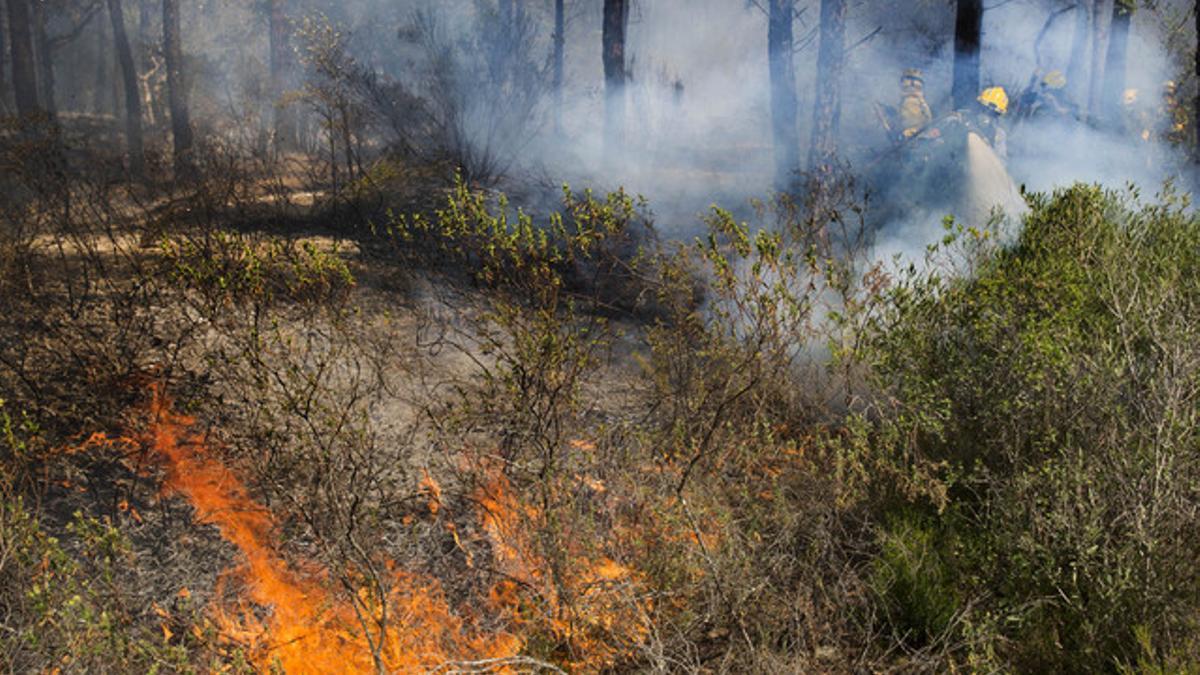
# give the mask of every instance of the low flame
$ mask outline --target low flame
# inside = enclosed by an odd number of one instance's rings
[[[195,509],[197,521],[213,525],[240,552],[243,562],[219,577],[216,598],[232,577],[246,590],[233,608],[215,600],[210,610],[221,638],[237,646],[263,672],[310,673],[341,672],[441,672],[458,665],[472,672],[515,672],[536,662],[521,655],[527,640],[508,632],[487,633],[476,630],[450,608],[438,580],[402,571],[388,560],[387,600],[374,600],[365,580],[355,600],[336,596],[317,581],[331,572],[316,564],[292,565],[276,550],[273,515],[253,499],[247,487],[212,452],[207,440],[195,431],[196,419],[176,412],[161,386],[151,386],[152,399],[144,435],[112,439],[96,433],[70,451],[78,452],[100,447],[147,447],[162,464],[165,475],[163,492],[184,497]],[[609,558],[590,559],[581,542],[562,531],[560,541],[567,542],[555,556],[555,568],[541,553],[547,544],[534,538],[546,525],[544,514],[521,501],[501,468],[485,466],[485,483],[475,491],[476,527],[471,539],[463,538],[452,519],[443,521],[470,569],[474,567],[471,543],[486,542],[495,570],[505,578],[492,586],[485,601],[494,618],[546,646],[554,659],[574,672],[595,672],[617,665],[648,638],[650,605],[639,574]],[[418,484],[432,518],[448,510],[441,486],[427,473]],[[602,496],[606,490],[601,482],[576,476],[576,482]],[[165,610],[161,610],[164,640],[174,637]],[[119,508],[141,523],[137,510],[123,501]]]
[[[541,522],[541,512],[519,501],[504,473],[494,468],[487,482],[476,491],[479,523],[491,546],[497,567],[507,578],[494,586],[490,594],[493,605],[509,614],[516,623],[542,624],[563,647],[565,661],[574,671],[593,672],[612,666],[648,636],[649,599],[637,595],[642,581],[635,572],[608,558],[590,559],[580,551],[579,543],[564,532],[565,561],[556,582],[545,559],[534,552],[540,550],[529,537]],[[523,589],[531,590],[537,602],[532,604]]]
[[[367,672],[379,669],[395,672],[423,672],[454,660],[506,659],[520,654],[523,642],[513,635],[472,636],[464,628],[463,622],[450,609],[436,581],[396,572],[388,604],[394,612],[383,636],[368,634],[353,606],[332,596],[308,575],[297,572],[274,550],[271,534],[272,516],[252,499],[247,489],[228,468],[210,456],[204,439],[191,431],[196,420],[173,411],[169,400],[155,388],[148,444],[167,467],[165,489],[183,496],[196,508],[198,519],[216,526],[224,538],[238,548],[246,562],[235,572],[247,587],[250,603],[272,610],[267,621],[257,618],[247,603],[235,614],[216,607],[216,620],[224,636],[246,645],[253,661],[265,671],[278,666],[288,673],[327,672]]]

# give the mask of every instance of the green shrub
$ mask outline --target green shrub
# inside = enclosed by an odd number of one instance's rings
[[[913,515],[900,514],[889,518],[889,522],[879,533],[879,553],[872,563],[871,586],[878,599],[878,605],[883,611],[883,620],[896,639],[913,647],[921,648],[948,630],[959,608],[959,604],[950,567],[943,558],[944,547],[932,525]]]
[[[936,269],[901,280],[869,352],[878,386],[889,395],[877,410],[875,438],[903,440],[874,450],[910,464],[942,463],[952,512],[972,514],[963,525],[974,542],[960,591],[984,613],[1004,617],[994,636],[1001,658],[1026,670],[1092,671],[1135,660],[1141,651],[1133,626],[1144,626],[1158,639],[1174,643],[1193,630],[1200,611],[1200,539],[1195,532],[1196,486],[1200,481],[1200,290],[1200,222],[1168,191],[1157,204],[1142,204],[1136,193],[1122,194],[1081,185],[1049,195],[1031,197],[1031,212],[1015,243],[976,250],[970,276],[943,278]]]

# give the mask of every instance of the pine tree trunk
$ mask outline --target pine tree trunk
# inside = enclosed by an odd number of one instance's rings
[[[1067,81],[1067,90],[1074,102],[1081,102],[1086,99],[1087,89],[1088,47],[1091,34],[1090,8],[1087,2],[1082,1],[1075,5],[1076,20],[1069,59],[1066,73]]]
[[[0,112],[6,112],[9,96],[8,63],[8,30],[7,9],[4,0],[0,0]]]
[[[177,180],[188,177],[192,172],[193,133],[190,122],[182,50],[181,22],[178,0],[163,0],[163,47],[167,73],[167,93],[174,148],[174,163]]]
[[[1094,0],[1092,15],[1093,21],[1092,56],[1087,109],[1089,119],[1094,121],[1102,118],[1104,114],[1104,89],[1105,57],[1108,46],[1109,15],[1111,11],[1107,3],[1112,0]]]
[[[510,74],[509,65],[512,59],[513,50],[515,13],[514,8],[514,0],[498,0],[498,6],[497,37],[493,44],[493,52],[490,59],[491,78],[499,86],[503,86]]]
[[[121,0],[107,0],[113,32],[115,49],[122,76],[123,82],[126,140],[130,173],[136,177],[141,177],[144,172],[144,145],[142,129],[142,113],[138,74],[126,28]]]
[[[563,106],[563,93],[565,70],[565,0],[555,0],[555,21],[553,67],[554,124],[556,133],[562,134]]]
[[[273,101],[273,132],[276,150],[286,150],[295,146],[296,128],[293,109],[285,100],[292,67],[289,28],[285,0],[271,0],[269,12],[270,66],[272,97]]]
[[[152,34],[153,12],[152,0],[137,0],[138,6],[138,35],[139,71],[148,72],[153,66],[151,56],[155,46],[155,40]]]
[[[793,56],[793,42],[794,0],[770,0],[768,20],[768,50],[773,139],[776,165],[775,175],[777,188],[786,190],[799,168],[799,141],[797,123],[797,111],[798,107]]]
[[[824,185],[830,177],[836,163],[837,137],[839,132],[841,108],[840,86],[845,58],[846,0],[820,0],[820,39],[817,63],[817,75],[812,136],[810,148],[810,169],[819,183]]]
[[[34,42],[36,51],[35,58],[37,63],[39,94],[43,111],[53,117],[57,112],[55,97],[55,81],[52,54],[45,27],[45,11],[44,4],[36,0],[32,6],[33,10],[32,16],[34,35]]]
[[[980,92],[980,56],[983,10],[982,0],[956,0],[956,14],[954,46],[953,80],[952,95],[954,106],[958,109],[968,109]]]
[[[1121,102],[1126,80],[1127,48],[1133,11],[1132,0],[1116,0],[1113,5],[1110,38],[1107,53],[1102,105],[1104,118],[1107,124],[1116,128],[1120,122]]]
[[[604,0],[602,41],[605,82],[605,141],[606,151],[612,154],[618,153],[623,145],[626,89],[626,25],[628,14],[628,0]]]
[[[39,102],[36,66],[32,32],[32,18],[30,10],[30,0],[8,0],[9,40],[11,50],[12,76],[15,104],[20,117],[37,116],[43,112]]]

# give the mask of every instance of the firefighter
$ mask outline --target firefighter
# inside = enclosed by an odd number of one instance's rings
[[[924,95],[923,86],[923,77],[920,70],[911,68],[904,71],[900,80],[901,90],[901,99],[898,109],[898,119],[902,137],[906,139],[911,138],[919,132],[932,121],[932,114]]]
[[[1077,110],[1068,102],[1064,98],[1065,89],[1067,82],[1065,75],[1060,71],[1054,70],[1048,73],[1039,80],[1036,86],[1030,88],[1021,98],[1018,108],[1019,115],[1023,118],[1055,118],[1062,119],[1078,117]]]
[[[1189,121],[1186,108],[1179,103],[1177,96],[1177,84],[1173,81],[1167,81],[1163,83],[1161,103],[1157,113],[1158,121],[1157,136],[1160,141],[1176,146],[1183,144],[1187,141],[1187,137]]]
[[[1009,99],[1004,87],[994,86],[983,90],[977,99],[978,107],[973,124],[975,128],[985,140],[989,142],[996,154],[1003,160],[1007,160],[1007,135],[1002,125],[1002,118],[1008,112]]]
[[[1140,102],[1140,93],[1138,89],[1132,88],[1126,88],[1122,95],[1121,119],[1125,132],[1129,137],[1148,143],[1152,141],[1154,135],[1152,129],[1153,123],[1148,112]]]

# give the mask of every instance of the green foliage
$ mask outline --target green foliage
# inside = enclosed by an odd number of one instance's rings
[[[957,597],[950,565],[943,559],[945,546],[931,524],[914,514],[902,512],[891,517],[879,534],[879,553],[872,563],[870,582],[887,626],[898,641],[919,648],[939,637],[950,628],[960,603]]]
[[[261,239],[233,232],[217,230],[201,238],[167,237],[160,244],[168,272],[176,283],[199,294],[210,308],[227,304],[270,303],[285,300],[314,304],[339,297],[354,286],[355,281],[335,242],[330,250],[309,241],[295,242],[279,238]]]
[[[905,278],[893,290],[891,310],[879,321],[869,356],[879,386],[890,395],[873,433],[882,440],[893,427],[906,464],[942,463],[952,510],[975,515],[954,527],[974,544],[962,564],[965,596],[986,599],[992,613],[1007,617],[993,638],[1008,643],[1001,657],[1030,670],[1090,670],[1110,667],[1119,658],[1131,663],[1140,651],[1134,625],[1170,641],[1190,633],[1200,608],[1200,580],[1191,561],[1200,556],[1200,540],[1194,532],[1195,485],[1200,478],[1197,431],[1200,351],[1200,222],[1168,191],[1158,204],[1142,205],[1136,197],[1078,185],[1050,196],[1035,196],[1024,229],[1011,245],[980,249],[973,255],[971,275],[944,279],[932,271]]]

